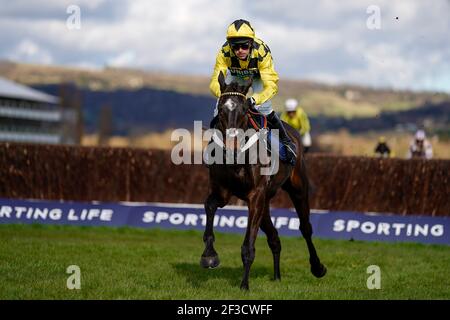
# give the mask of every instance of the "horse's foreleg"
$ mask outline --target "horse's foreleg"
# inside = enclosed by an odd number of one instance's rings
[[[262,231],[266,234],[267,238],[267,242],[271,250],[273,255],[274,269],[274,280],[281,280],[280,269],[280,263],[281,243],[278,234],[278,232],[274,226],[270,217],[270,212],[269,205],[267,205],[264,215],[262,219],[261,226]]]
[[[214,268],[218,266],[220,262],[218,255],[214,248],[214,244],[215,238],[213,230],[214,217],[216,212],[217,208],[225,206],[228,200],[216,194],[211,193],[205,202],[206,224],[203,240],[205,244],[205,249],[201,257],[200,265],[205,268]]]
[[[244,269],[244,273],[243,277],[240,288],[248,291],[249,287],[249,277],[250,269],[255,257],[255,243],[258,231],[260,227],[261,221],[264,214],[265,201],[265,195],[263,189],[254,193],[252,197],[249,198],[249,215],[248,222],[245,239],[241,248],[241,256],[243,264]]]

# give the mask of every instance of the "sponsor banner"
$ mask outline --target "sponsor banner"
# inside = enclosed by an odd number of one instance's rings
[[[0,223],[28,223],[59,224],[93,226],[127,226],[149,228],[178,229],[188,230],[195,229],[203,231],[206,223],[206,216],[203,205],[173,204],[159,203],[113,203],[93,202],[89,203],[30,200],[0,199]],[[445,244],[450,245],[450,217],[404,216],[382,214],[346,212],[332,212],[316,210],[312,210],[310,220],[316,237],[335,239],[382,241],[394,242],[399,241]],[[215,230],[221,232],[244,233],[247,225],[247,207],[228,206],[217,210],[214,221]],[[299,230],[300,222],[295,211],[287,209],[271,209],[272,220],[280,235],[289,236],[302,236]]]

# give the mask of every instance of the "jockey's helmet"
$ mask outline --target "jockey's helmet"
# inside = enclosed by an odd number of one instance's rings
[[[296,99],[290,98],[291,99],[287,99],[285,103],[285,107],[287,112],[291,112],[296,111],[297,105],[298,105],[298,101]]]
[[[419,141],[424,140],[426,136],[424,131],[423,130],[419,130],[416,132],[415,139]]]
[[[227,30],[227,40],[231,43],[235,44],[249,42],[247,41],[252,40],[255,38],[255,34],[254,30],[251,25],[247,20],[239,19],[230,24]]]

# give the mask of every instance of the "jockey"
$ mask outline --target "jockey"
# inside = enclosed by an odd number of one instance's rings
[[[376,147],[374,152],[376,156],[383,158],[389,158],[391,154],[391,151],[386,142],[386,138],[384,136],[380,136]]]
[[[210,84],[210,90],[215,97],[219,98],[221,94],[218,78],[221,71],[226,76],[225,81],[229,83],[236,81],[243,85],[250,77],[253,80],[252,85],[253,92],[251,97],[246,100],[250,106],[254,108],[267,117],[271,124],[273,129],[279,129],[280,141],[287,148],[287,163],[295,163],[295,146],[287,134],[281,121],[273,110],[271,100],[278,91],[278,87],[277,83],[279,79],[278,75],[274,68],[272,57],[269,47],[261,40],[255,36],[254,30],[248,21],[240,19],[235,21],[229,25],[227,32],[227,40],[218,53],[216,57],[216,61]],[[210,126],[212,128],[216,125],[218,111],[216,106],[213,119]]]
[[[299,132],[302,138],[302,143],[306,153],[311,146],[310,125],[307,115],[304,110],[300,107],[298,107],[298,101],[295,99],[287,99],[285,103],[285,112],[282,113],[280,118],[285,122],[295,129]]]
[[[433,156],[433,151],[432,146],[428,139],[426,139],[426,135],[424,130],[418,130],[415,135],[414,139],[410,142],[409,151],[408,149],[407,158],[409,159],[414,158],[431,159]]]

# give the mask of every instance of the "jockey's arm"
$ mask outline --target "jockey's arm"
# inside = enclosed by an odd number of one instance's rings
[[[300,109],[300,116],[300,122],[301,124],[300,133],[302,136],[306,133],[310,131],[311,129],[310,125],[309,120],[306,113],[303,109]]]
[[[227,66],[226,61],[221,49],[217,55],[216,57],[216,61],[213,73],[211,77],[209,89],[210,88],[211,93],[216,97],[219,98],[221,94],[220,85],[218,79],[218,77],[221,71],[226,77],[227,71]]]
[[[264,89],[258,93],[254,93],[252,97],[255,99],[256,105],[260,105],[269,100],[278,92],[278,82],[279,78],[277,73],[274,68],[272,57],[269,52],[260,63],[259,66],[259,70]]]
[[[433,157],[433,150],[431,145],[427,140],[425,146],[425,155],[426,159],[432,159]]]

